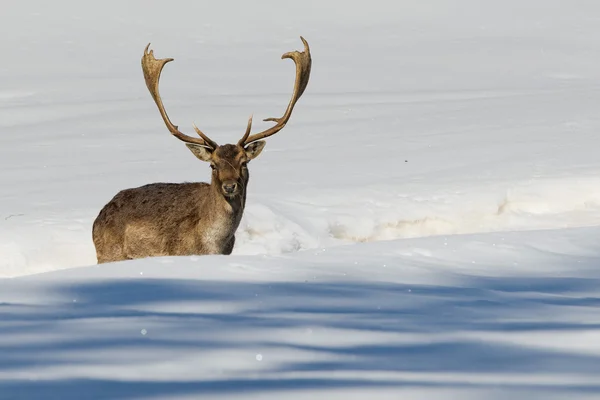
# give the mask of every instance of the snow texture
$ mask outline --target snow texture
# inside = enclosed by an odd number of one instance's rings
[[[0,399],[367,399],[599,399],[600,393],[600,159],[598,152],[600,121],[600,3],[581,0],[481,1],[477,0],[323,1],[147,1],[3,0],[0,16],[0,161]],[[210,169],[167,132],[144,84],[140,66],[141,53],[149,41],[158,58],[175,57],[162,74],[161,93],[173,122],[188,133],[194,123],[219,143],[238,141],[252,112],[256,130],[270,126],[261,119],[282,115],[292,90],[293,62],[279,59],[284,52],[302,48],[300,34],[310,42],[313,64],[311,80],[286,129],[269,139],[264,152],[251,164],[248,202],[232,256],[167,257],[97,265],[90,227],[99,210],[119,190],[154,182],[207,181]]]

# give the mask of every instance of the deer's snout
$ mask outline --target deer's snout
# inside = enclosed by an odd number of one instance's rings
[[[238,190],[238,186],[237,182],[233,181],[227,181],[229,182],[224,182],[222,185],[222,189],[225,194],[230,195],[236,194]]]

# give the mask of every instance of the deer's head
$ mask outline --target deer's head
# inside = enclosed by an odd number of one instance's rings
[[[213,150],[194,144],[187,143],[187,146],[196,157],[203,161],[209,162],[212,170],[212,184],[221,190],[222,194],[227,197],[234,197],[242,193],[245,187],[249,177],[247,164],[251,160],[258,156],[267,142],[260,140],[247,145],[243,147],[239,145],[227,144],[219,146]]]
[[[186,135],[179,131],[177,126],[170,121],[159,93],[159,81],[161,72],[165,64],[173,60],[172,58],[160,59],[155,58],[152,50],[148,51],[150,44],[145,49],[141,62],[146,84],[168,129],[172,135],[186,143],[187,148],[199,159],[210,163],[212,170],[212,184],[220,189],[223,195],[227,197],[234,197],[242,193],[248,180],[248,173],[247,164],[260,154],[266,143],[263,139],[280,131],[286,124],[291,116],[294,106],[303,93],[308,83],[310,74],[312,61],[308,44],[305,39],[301,37],[304,47],[304,52],[293,51],[283,54],[281,59],[290,58],[296,63],[296,77],[292,97],[284,114],[281,118],[268,118],[263,121],[272,121],[277,124],[266,130],[255,134],[250,134],[252,125],[252,115],[249,119],[246,130],[241,139],[235,144],[219,145],[207,136],[194,125],[193,126],[199,138]]]

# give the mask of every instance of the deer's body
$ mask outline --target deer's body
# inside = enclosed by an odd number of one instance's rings
[[[99,263],[146,257],[174,255],[181,256],[203,254],[231,254],[235,241],[235,232],[239,225],[244,210],[245,196],[230,201],[214,191],[214,187],[206,183],[153,183],[136,188],[120,191],[101,211],[93,226],[93,240],[97,250]]]
[[[167,115],[158,90],[159,78],[164,65],[173,59],[155,59],[152,51],[148,52],[148,45],[142,58],[142,67],[147,86],[167,127],[173,136],[185,142],[189,150],[199,159],[210,163],[212,170],[211,183],[156,183],[120,191],[102,209],[93,224],[92,235],[99,263],[158,256],[172,256],[218,254],[231,254],[235,243],[235,234],[243,214],[249,177],[247,164],[260,154],[266,143],[263,139],[276,133],[283,128],[289,119],[294,106],[306,87],[310,75],[311,59],[307,42],[301,38],[305,46],[305,52],[292,52],[284,54],[282,58],[292,58],[296,65],[296,79],[292,98],[283,117],[266,119],[277,124],[262,132],[250,135],[252,118],[249,119],[245,135],[235,144],[218,145],[194,126],[200,138],[191,137],[180,132]]]

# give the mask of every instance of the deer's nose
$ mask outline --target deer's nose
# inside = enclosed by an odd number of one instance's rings
[[[237,189],[237,183],[235,182],[228,182],[222,184],[222,188],[225,193],[230,194],[234,193]]]

